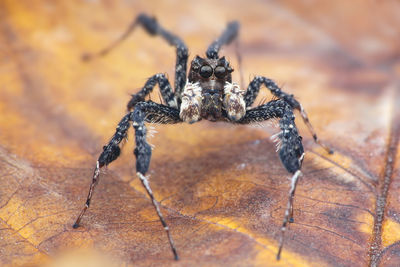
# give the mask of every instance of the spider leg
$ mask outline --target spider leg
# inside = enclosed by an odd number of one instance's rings
[[[290,95],[284,92],[276,85],[274,81],[265,77],[257,76],[250,83],[247,89],[246,93],[244,97],[245,101],[247,107],[250,107],[254,102],[260,90],[262,84],[264,84],[271,92],[275,96],[279,98],[284,100],[291,105],[292,108],[299,110],[303,120],[304,121],[313,137],[314,141],[327,151],[330,155],[334,151],[331,149],[321,141],[319,139],[309,120],[308,116],[303,107],[294,97],[293,95]]]
[[[286,230],[287,226],[288,223],[292,223],[294,222],[293,217],[293,203],[295,191],[297,184],[299,176],[302,174],[300,170],[297,170],[292,177],[291,182],[291,188],[289,192],[289,198],[285,212],[281,230],[281,234],[280,238],[278,251],[276,256],[277,260],[280,260],[280,256],[283,248],[284,240],[284,234]]]
[[[281,145],[279,148],[279,156],[282,163],[287,170],[289,172],[293,174],[292,178],[291,187],[289,194],[289,198],[282,225],[281,234],[277,256],[278,261],[280,259],[280,255],[283,247],[284,237],[288,223],[293,222],[293,203],[297,182],[301,172],[300,170],[304,156],[304,150],[301,142],[302,138],[299,135],[294,121],[295,117],[292,111],[293,107],[283,99],[275,100],[247,111],[245,116],[239,121],[236,123],[245,124],[264,121],[273,118],[280,118],[279,123],[281,130],[281,132],[277,134],[277,137],[281,139]]]
[[[120,154],[120,149],[119,145],[124,138],[126,137],[128,129],[130,125],[129,123],[131,119],[131,112],[122,118],[117,127],[115,133],[107,145],[103,147],[103,151],[99,157],[97,161],[89,191],[84,207],[80,213],[78,217],[73,226],[73,228],[78,228],[81,220],[87,209],[89,208],[95,187],[99,181],[100,168],[108,164],[117,159]]]
[[[145,102],[145,97],[150,94],[157,83],[158,83],[160,89],[161,95],[166,104],[170,107],[177,108],[177,102],[175,96],[173,92],[170,84],[168,80],[164,74],[156,74],[149,78],[142,89],[137,93],[132,95],[132,99],[128,102],[127,107],[128,110],[132,110],[138,102]]]
[[[235,43],[235,52],[237,60],[237,65],[239,70],[240,80],[240,87],[243,88],[244,88],[244,76],[242,66],[242,58],[241,54],[240,43],[238,38],[236,38]]]
[[[128,28],[123,35],[122,35],[115,41],[105,48],[101,50],[97,53],[85,56],[84,59],[88,60],[99,56],[103,56],[107,54],[126,39],[133,32],[137,25],[141,25],[145,29],[147,33],[154,36],[159,35],[171,45],[176,48],[176,55],[175,78],[175,95],[179,98],[182,91],[186,82],[186,75],[188,55],[188,50],[184,42],[177,36],[173,34],[165,29],[158,23],[156,19],[145,14],[139,14],[132,22]]]
[[[155,199],[148,181],[145,175],[149,167],[151,155],[151,147],[146,141],[146,129],[144,122],[168,124],[178,123],[182,121],[179,117],[179,111],[180,110],[149,101],[138,103],[134,111],[124,116],[118,125],[115,133],[107,145],[103,147],[103,151],[97,161],[87,199],[83,208],[73,226],[73,228],[78,228],[81,220],[86,211],[89,207],[95,186],[98,184],[99,180],[100,169],[118,158],[120,154],[120,143],[126,136],[131,121],[133,121],[133,126],[135,130],[136,148],[134,152],[137,159],[136,166],[137,174],[151,199],[154,207],[167,234],[169,242],[175,258],[177,261],[178,257],[169,229],[165,221],[162,214],[158,203]]]
[[[151,156],[151,147],[146,140],[146,128],[144,124],[144,121],[168,123],[166,122],[174,123],[181,122],[178,110],[160,105],[152,102],[142,102],[137,104],[133,112],[132,119],[135,132],[136,147],[134,151],[136,158],[136,168],[137,174],[148,194],[163,226],[167,234],[171,249],[174,255],[175,260],[178,260],[178,255],[167,224],[161,212],[159,204],[155,199],[148,180],[145,175],[149,167]],[[163,119],[163,117],[167,117],[167,119]]]
[[[221,47],[221,46],[230,44],[238,35],[239,28],[239,24],[237,21],[233,21],[228,24],[226,28],[223,32],[220,37],[210,44],[206,52],[206,54],[207,58],[212,59],[218,59],[219,57],[218,53]]]

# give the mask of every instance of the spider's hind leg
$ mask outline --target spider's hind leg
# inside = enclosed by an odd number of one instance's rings
[[[303,120],[310,132],[315,142],[321,146],[323,148],[330,154],[333,154],[334,152],[334,151],[319,139],[313,127],[310,122],[307,114],[305,110],[301,104],[299,102],[299,105],[297,109],[300,111],[301,116]]]
[[[286,101],[286,102],[290,104],[293,109],[297,109],[300,113],[303,120],[308,128],[310,132],[313,137],[314,141],[327,151],[330,155],[334,151],[331,149],[318,138],[316,133],[310,122],[306,112],[301,104],[295,99],[293,95],[290,95],[286,93],[279,88],[274,81],[265,77],[261,76],[256,76],[250,83],[248,87],[244,98],[247,107],[250,107],[254,102],[259,92],[262,85],[265,85],[271,92],[275,96]]]
[[[206,53],[207,58],[212,59],[219,59],[219,51],[223,45],[228,45],[234,41],[235,41],[235,53],[237,58],[240,77],[240,84],[243,88],[243,72],[241,67],[242,63],[242,60],[239,47],[239,41],[238,37],[240,24],[236,21],[231,21],[226,27],[222,34],[208,46]]]
[[[230,22],[219,38],[218,38],[213,42],[210,44],[206,52],[207,58],[212,59],[218,59],[219,57],[218,53],[220,49],[223,45],[227,45],[237,38],[239,30],[239,23],[236,21],[232,21],[234,22]]]
[[[176,55],[175,78],[175,94],[179,101],[181,92],[182,92],[186,82],[186,75],[188,55],[188,51],[187,47],[183,41],[177,36],[162,27],[157,21],[154,17],[151,17],[146,14],[139,14],[131,23],[127,30],[115,41],[108,46],[98,52],[98,53],[87,55],[83,58],[87,60],[95,57],[104,56],[110,52],[117,46],[130,36],[136,27],[137,26],[142,26],[147,33],[153,36],[159,35],[172,46],[176,47]]]

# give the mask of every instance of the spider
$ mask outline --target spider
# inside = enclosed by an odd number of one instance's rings
[[[284,92],[270,79],[257,75],[249,84],[247,90],[243,90],[238,84],[232,81],[232,75],[233,69],[225,58],[219,56],[219,51],[222,46],[232,43],[238,37],[239,25],[237,21],[230,22],[219,38],[210,44],[206,52],[206,57],[197,56],[193,59],[187,76],[188,49],[180,38],[163,28],[156,19],[145,14],[140,14],[133,21],[123,35],[110,45],[96,54],[83,56],[86,61],[98,56],[104,56],[129,36],[137,26],[142,26],[147,33],[154,36],[159,35],[172,46],[176,47],[175,90],[171,87],[170,83],[164,74],[157,74],[149,78],[142,89],[131,98],[127,105],[128,113],[121,119],[111,140],[103,147],[103,151],[97,161],[86,202],[72,228],[78,228],[84,214],[90,205],[94,190],[99,180],[100,169],[118,158],[120,154],[120,144],[127,136],[127,132],[131,123],[135,131],[135,137],[136,147],[134,151],[136,158],[136,169],[137,175],[151,200],[161,223],[165,230],[175,260],[179,259],[169,228],[161,212],[159,203],[155,199],[146,174],[149,168],[152,151],[151,147],[146,140],[146,128],[145,123],[174,124],[184,122],[192,124],[203,119],[211,121],[222,121],[235,124],[248,124],[260,122],[272,119],[278,119],[280,130],[275,136],[279,143],[278,147],[279,157],[283,165],[292,176],[289,197],[282,225],[277,257],[279,261],[284,241],[284,236],[288,223],[293,222],[293,201],[297,182],[301,172],[301,166],[305,155],[302,143],[302,138],[299,134],[295,124],[294,110],[300,111],[301,116],[312,135],[315,142],[322,146],[329,154],[333,152],[318,139],[301,104],[291,95]],[[267,103],[251,108],[263,84],[276,98]],[[144,99],[152,92],[157,83],[165,105]]]

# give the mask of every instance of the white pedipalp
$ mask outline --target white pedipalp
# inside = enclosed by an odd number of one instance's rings
[[[241,90],[238,84],[236,83],[232,83],[226,82],[224,88],[224,97],[223,104],[229,118],[233,121],[237,121],[241,119],[245,115],[246,111],[246,105],[244,99],[244,90]]]
[[[187,81],[184,89],[182,95],[182,101],[180,111],[180,118],[184,121],[188,123],[193,123],[199,121],[201,118],[201,112],[202,94],[202,90],[199,83],[191,83]]]

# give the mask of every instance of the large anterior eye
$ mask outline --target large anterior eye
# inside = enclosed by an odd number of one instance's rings
[[[225,76],[226,72],[226,71],[225,67],[221,66],[217,66],[214,71],[215,76],[219,78],[223,78]]]
[[[208,78],[212,75],[213,71],[213,70],[209,65],[205,65],[201,67],[200,71],[200,75],[204,78]]]

